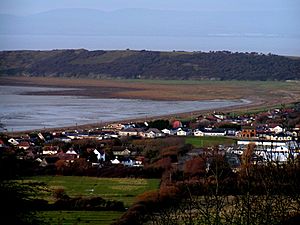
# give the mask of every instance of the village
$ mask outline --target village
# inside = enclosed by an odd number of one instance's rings
[[[217,147],[221,154],[226,154],[229,163],[234,170],[240,166],[240,157],[250,144],[255,145],[253,158],[262,162],[273,161],[279,163],[285,163],[300,156],[300,114],[299,103],[289,107],[277,108],[262,112],[245,114],[214,112],[198,116],[192,119],[182,120],[175,119],[171,120],[160,120],[137,122],[108,124],[102,127],[87,130],[43,131],[31,132],[25,135],[19,135],[1,134],[0,144],[1,154],[14,154],[19,160],[32,161],[41,168],[53,167],[57,170],[81,162],[85,168],[96,168],[98,172],[107,168],[116,167],[120,169],[129,167],[136,168],[150,167],[148,165],[155,165],[160,162],[165,164],[168,157],[170,163],[178,169],[183,170],[185,163],[206,151]],[[201,146],[200,140],[217,140],[217,146]],[[155,140],[155,147],[150,140]],[[194,145],[187,140],[198,143]],[[174,149],[164,151],[169,147]],[[223,140],[230,140],[229,144]]]

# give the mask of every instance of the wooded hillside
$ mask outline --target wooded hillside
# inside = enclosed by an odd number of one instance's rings
[[[267,55],[255,53],[234,53],[227,51],[207,52],[191,52],[175,51],[171,52],[123,50],[115,51],[105,51],[101,50],[93,51],[80,49],[76,50],[29,51],[4,51],[0,52],[0,75],[52,76],[57,77],[105,78],[140,79],[180,79],[199,80],[203,79],[220,80],[300,80],[300,58],[295,58],[269,54]]]

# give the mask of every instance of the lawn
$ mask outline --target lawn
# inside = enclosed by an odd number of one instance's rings
[[[108,225],[117,220],[123,213],[124,212],[106,211],[44,211],[38,213],[38,217],[41,217],[47,223],[53,225],[81,225],[85,224],[94,225]]]
[[[186,137],[185,143],[186,142],[187,144],[191,144],[195,147],[209,147],[218,145],[222,144],[226,145],[230,145],[235,143],[237,142],[233,139],[226,137],[221,137],[223,136],[217,137],[207,137],[203,136],[205,137]]]
[[[140,194],[145,192],[145,191],[157,189],[159,186],[159,179],[146,179],[124,178],[99,178],[95,177],[73,176],[35,176],[23,180],[23,182],[34,181],[42,182],[46,183],[51,190],[63,188],[67,194],[71,197],[75,197],[79,196],[86,197],[92,197],[99,196],[106,199],[116,200],[124,202],[125,207],[129,207],[135,201],[135,197]],[[48,195],[44,196],[48,201],[55,201],[53,200],[50,192]]]
[[[36,197],[48,200],[50,203],[55,201],[52,190],[63,188],[70,197],[94,197],[99,196],[106,199],[122,201],[127,208],[134,203],[136,196],[150,190],[154,190],[159,188],[160,179],[146,179],[124,178],[100,178],[92,177],[70,176],[36,176],[34,177],[29,177],[20,181],[25,183],[32,182],[42,182],[46,184],[50,192],[45,191],[40,193],[40,195]],[[62,225],[75,224],[79,225],[83,224],[96,225],[107,225],[117,220],[124,212],[112,211],[41,211],[36,215],[52,225]]]

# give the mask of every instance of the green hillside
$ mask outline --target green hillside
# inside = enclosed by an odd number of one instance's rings
[[[187,52],[175,51],[171,52],[123,50],[109,51],[98,50],[96,51],[90,51],[83,49],[76,50],[29,51],[4,51],[0,52],[0,75],[15,75],[36,76],[59,77],[103,78],[136,79],[153,79],[198,80],[300,80],[300,60],[296,57],[287,57],[269,54],[267,55],[255,53],[234,53],[227,51],[207,52]]]

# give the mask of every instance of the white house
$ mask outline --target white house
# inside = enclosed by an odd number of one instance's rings
[[[117,165],[115,164],[120,164],[120,162],[117,158],[117,157],[113,160],[111,160],[111,163]]]
[[[177,136],[186,136],[190,133],[188,131],[181,128],[178,128],[178,129],[176,133]]]
[[[203,130],[195,130],[193,134],[195,135],[193,136],[225,136],[226,132],[225,130],[221,129],[205,129]]]
[[[135,160],[133,163],[133,167],[143,167],[143,162],[140,160]]]
[[[73,140],[76,139],[80,139],[80,136],[79,138],[78,133],[66,133],[65,135],[69,138]]]
[[[225,130],[221,129],[214,129],[210,130],[205,130],[204,132],[204,136],[225,136],[226,132]]]
[[[127,149],[121,150],[113,150],[113,154],[116,156],[127,156],[131,155],[131,151],[130,150],[126,148]]]
[[[19,145],[19,142],[13,138],[11,138],[8,140],[8,144],[9,143],[16,146],[17,145]]]
[[[286,134],[282,132],[283,133],[276,133],[274,136],[273,134],[269,136],[270,138],[270,140],[283,141],[290,141],[292,140],[292,136]]]
[[[18,144],[18,148],[21,149],[22,149],[26,150],[30,148],[30,143],[26,141],[22,141]]]
[[[265,149],[274,148],[284,146],[286,145],[286,142],[280,141],[263,140],[238,140],[237,143],[237,145],[244,146],[246,146],[250,144],[256,144],[254,145],[259,146]]]
[[[66,153],[66,154],[70,154],[77,155],[77,152],[75,150],[71,149],[69,149]]]
[[[284,129],[280,126],[276,125],[278,126],[272,127],[271,128],[270,126],[269,131],[277,133],[280,133],[284,131]]]
[[[129,158],[129,159],[122,161],[122,164],[125,166],[132,167],[134,163],[134,161],[133,160]]]
[[[120,136],[137,136],[139,134],[140,130],[136,128],[125,128],[127,129],[120,130],[119,133]]]
[[[72,139],[68,137],[63,137],[59,138],[59,140],[64,142],[67,143],[71,142]]]
[[[47,149],[43,150],[42,154],[45,155],[54,155],[58,153],[59,152],[55,149]]]
[[[204,136],[204,132],[200,130],[195,130],[193,133],[194,136]]]
[[[214,114],[212,115],[218,119],[218,120],[222,120],[226,119],[226,116],[222,114]]]
[[[166,129],[161,130],[164,134],[169,135],[171,135],[171,130],[164,128]]]
[[[159,130],[155,128],[151,128],[146,131],[144,132],[141,132],[141,136],[145,138],[156,138],[165,136],[166,135]]]

